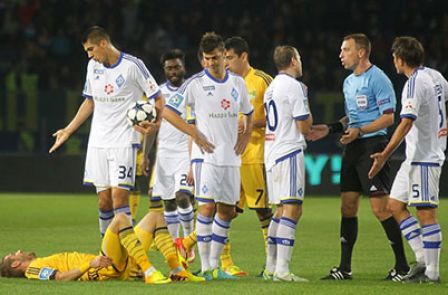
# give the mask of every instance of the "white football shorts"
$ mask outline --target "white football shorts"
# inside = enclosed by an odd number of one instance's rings
[[[192,195],[193,187],[187,184],[187,177],[190,166],[190,162],[188,158],[175,158],[157,157],[155,166],[154,175],[153,197],[160,197],[164,200],[170,200],[175,199],[175,193],[179,191],[188,193]]]
[[[209,203],[210,202],[221,203],[229,205],[236,205],[240,195],[240,167],[234,166],[217,166],[212,164],[201,162],[194,162],[193,171],[194,171],[195,187],[195,197],[199,204]]]
[[[112,187],[117,187],[129,190],[134,187],[135,180],[135,176],[137,147],[104,148],[92,147],[88,147],[87,151],[83,184],[86,185],[93,185],[98,188],[105,189]]]
[[[423,163],[404,161],[401,165],[393,183],[390,195],[390,198],[406,203],[410,206],[421,207],[438,207],[439,201],[439,183],[441,171],[441,165],[434,163]]]
[[[268,191],[268,195],[270,204],[302,204],[304,198],[305,184],[305,177],[304,158],[303,151],[299,153],[293,153],[277,160],[275,165],[271,169],[266,171],[266,175]]]

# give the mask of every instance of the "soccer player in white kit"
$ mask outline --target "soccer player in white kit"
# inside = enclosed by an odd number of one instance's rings
[[[416,263],[407,276],[404,282],[417,283],[440,283],[439,266],[442,238],[442,234],[436,215],[439,202],[439,182],[441,170],[445,159],[446,139],[447,132],[445,103],[448,99],[448,83],[438,71],[422,66],[424,57],[424,49],[420,42],[412,37],[397,37],[394,41],[392,47],[393,60],[397,73],[406,75],[408,79],[402,91],[402,99],[401,122],[397,127],[389,143],[383,151],[372,155],[374,162],[369,173],[370,178],[374,177],[385,162],[405,138],[406,144],[406,158],[399,170],[394,181],[390,195],[389,206],[395,218],[399,224],[403,235],[416,255]],[[416,207],[417,219],[412,216],[406,206]]]
[[[167,120],[162,119],[157,141],[157,154],[155,166],[155,176],[152,197],[152,201],[160,197],[164,202],[164,215],[169,232],[174,239],[178,238],[180,225],[182,226],[184,236],[189,235],[194,229],[194,216],[193,207],[190,198],[192,194],[192,186],[188,184],[187,179],[190,167],[190,159],[188,143],[188,136],[170,124]],[[183,119],[186,120],[186,111],[185,100],[179,100],[177,96],[173,96],[184,81],[185,71],[185,55],[180,49],[173,49],[162,55],[161,60],[167,81],[160,86],[162,92],[170,105],[175,105],[181,111]]]
[[[308,281],[291,273],[289,269],[289,263],[291,259],[295,238],[296,225],[301,215],[305,187],[304,152],[306,145],[304,136],[310,131],[313,120],[308,106],[307,89],[305,85],[295,79],[302,76],[302,63],[297,49],[291,46],[278,46],[274,52],[274,62],[279,72],[267,89],[264,95],[264,101],[266,117],[265,160],[268,192],[270,204],[276,204],[276,210],[268,229],[268,241],[266,266],[262,277],[266,280],[298,282]]]
[[[240,186],[240,156],[249,141],[252,127],[252,116],[253,108],[249,100],[247,91],[243,78],[225,70],[224,51],[224,43],[221,36],[214,33],[206,33],[201,40],[200,45],[207,68],[190,78],[180,87],[176,96],[178,101],[185,100],[195,117],[195,125],[187,124],[180,115],[181,111],[172,103],[168,102],[163,113],[164,118],[180,130],[192,137],[197,146],[203,153],[202,162],[200,166],[196,163],[195,192],[198,203],[198,213],[196,225],[198,253],[201,259],[201,265],[202,275],[207,279],[231,279],[235,277],[227,274],[219,268],[219,257],[226,242],[231,220],[235,215],[235,205],[239,198]],[[242,133],[238,134],[238,112],[245,114],[244,127]]]
[[[126,119],[126,112],[145,94],[150,100],[154,100],[159,119],[164,103],[163,96],[157,84],[144,64],[140,59],[120,51],[113,45],[107,32],[101,27],[96,26],[89,28],[81,42],[90,59],[87,68],[86,82],[83,92],[85,99],[72,121],[64,128],[53,134],[56,139],[49,152],[51,153],[66,141],[80,126],[93,113],[85,166],[84,185],[95,185],[99,200],[99,220],[100,232],[103,236],[108,226],[115,214],[124,213],[130,218],[129,199],[129,189],[133,187],[135,179],[136,151],[140,142],[139,133],[130,126]],[[148,134],[156,131],[158,122],[146,124],[146,130]]]

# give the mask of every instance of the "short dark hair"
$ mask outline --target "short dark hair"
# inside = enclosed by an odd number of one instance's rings
[[[245,53],[249,54],[249,46],[247,42],[242,37],[236,36],[235,36],[228,38],[225,42],[225,46],[226,50],[228,50],[233,49],[235,53],[239,56],[244,52],[247,52]]]
[[[13,259],[4,257],[0,263],[0,277],[19,278],[23,278],[25,277],[25,273],[22,271],[18,269],[12,267]]]
[[[294,47],[287,45],[280,45],[282,46],[277,46],[274,51],[273,60],[274,58],[274,63],[278,71],[288,68],[290,66],[291,60],[295,56],[297,51]]]
[[[201,48],[203,53],[209,53],[216,49],[222,50],[222,52],[225,48],[223,39],[220,35],[215,33],[216,32],[206,32],[202,37],[200,43],[200,50]]]
[[[162,54],[160,61],[163,67],[165,62],[165,61],[175,59],[180,59],[183,65],[185,65],[185,53],[180,49],[172,49]]]
[[[83,34],[81,40],[82,44],[84,44],[89,41],[95,44],[98,44],[101,40],[105,39],[109,42],[111,42],[110,36],[107,31],[103,28],[99,26],[92,26]]]
[[[343,39],[344,41],[346,40],[353,39],[355,43],[358,48],[359,49],[363,48],[366,52],[366,56],[368,57],[370,56],[371,48],[371,44],[369,39],[365,34],[361,33],[353,33],[355,34],[350,34],[345,36]]]
[[[401,59],[409,66],[413,68],[417,67],[422,65],[424,61],[424,50],[423,46],[416,38],[409,36],[403,36],[399,37],[396,37],[393,42],[392,47],[392,53],[397,57]]]

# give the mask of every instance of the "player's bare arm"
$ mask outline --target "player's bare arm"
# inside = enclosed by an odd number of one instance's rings
[[[250,139],[253,127],[253,112],[249,115],[244,115],[243,120],[243,129],[241,133],[239,133],[238,137],[237,142],[234,148],[235,152],[237,155],[241,155],[244,151]]]
[[[55,276],[55,280],[60,281],[70,281],[79,279],[89,268],[100,268],[107,267],[111,265],[112,265],[112,261],[109,257],[103,256],[96,256],[95,258],[91,260],[88,264],[84,265],[82,265],[78,268],[63,272],[57,272]]]
[[[304,120],[297,120],[296,123],[297,127],[304,136],[305,136],[311,132],[312,130],[313,118],[311,114],[310,114],[308,118]]]
[[[49,153],[51,153],[60,147],[90,116],[93,112],[94,108],[94,103],[92,99],[85,99],[78,110],[77,114],[75,116],[72,120],[66,127],[55,132],[52,136],[55,137],[55,142],[51,148],[50,147]]]
[[[378,172],[380,171],[384,164],[394,151],[396,150],[412,127],[413,123],[413,120],[408,118],[403,118],[393,134],[388,144],[384,150],[380,153],[376,153],[371,155],[371,157],[374,161],[368,175],[369,179],[373,179]]]

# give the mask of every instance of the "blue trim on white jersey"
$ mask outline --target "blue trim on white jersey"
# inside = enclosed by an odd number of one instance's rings
[[[175,108],[170,105],[166,104],[165,107],[171,110],[177,114],[180,115],[183,114]]]
[[[431,167],[439,167],[440,165],[439,163],[431,162],[420,162],[415,161],[411,162],[411,165],[415,165]]]
[[[419,67],[414,71],[409,79],[408,84],[407,94],[407,98],[413,98],[415,94],[415,84],[416,78],[418,74],[418,71],[424,69],[424,67]]]
[[[161,94],[161,90],[159,88],[159,92],[158,90],[155,94],[151,95],[148,99],[154,99],[160,95]]]
[[[242,113],[247,116],[248,116],[253,114],[254,110],[253,108],[249,113]]]
[[[197,159],[193,159],[192,158],[191,163],[202,163],[205,161],[203,159],[195,158]]]
[[[143,62],[139,59],[138,58],[128,54],[124,54],[123,57],[123,58],[130,61],[134,63],[142,73],[145,79],[148,79],[150,76],[150,74],[146,68]]]
[[[304,115],[293,117],[294,120],[299,121],[303,121],[307,119],[309,119],[307,118],[311,115],[307,114],[305,115]]]
[[[177,91],[179,87],[174,86],[168,79],[163,85],[167,85],[166,86],[169,90],[173,92]]]
[[[302,149],[298,149],[298,150],[292,152],[279,158],[275,160],[275,164],[279,164],[278,163],[291,157],[302,152]]]
[[[187,86],[191,83],[194,79],[199,78],[205,75],[205,73],[203,69],[202,71],[195,74],[189,78],[179,87],[177,92],[181,94],[184,94],[185,91]]]
[[[115,64],[108,66],[103,64],[105,68],[110,69],[112,69],[118,66],[121,62],[124,56],[124,53],[122,52],[120,52],[120,54],[119,58]]]
[[[212,76],[208,70],[209,69],[205,69],[204,71],[207,76],[212,80],[217,83],[221,83],[219,84],[225,83],[228,79],[229,75],[229,71],[227,69],[225,72],[225,77],[221,80],[218,79]]]
[[[93,99],[93,96],[83,93],[82,96],[87,99]]]
[[[399,118],[407,118],[413,120],[414,122],[417,118],[415,115],[411,114],[404,114],[399,116],[401,117]]]

